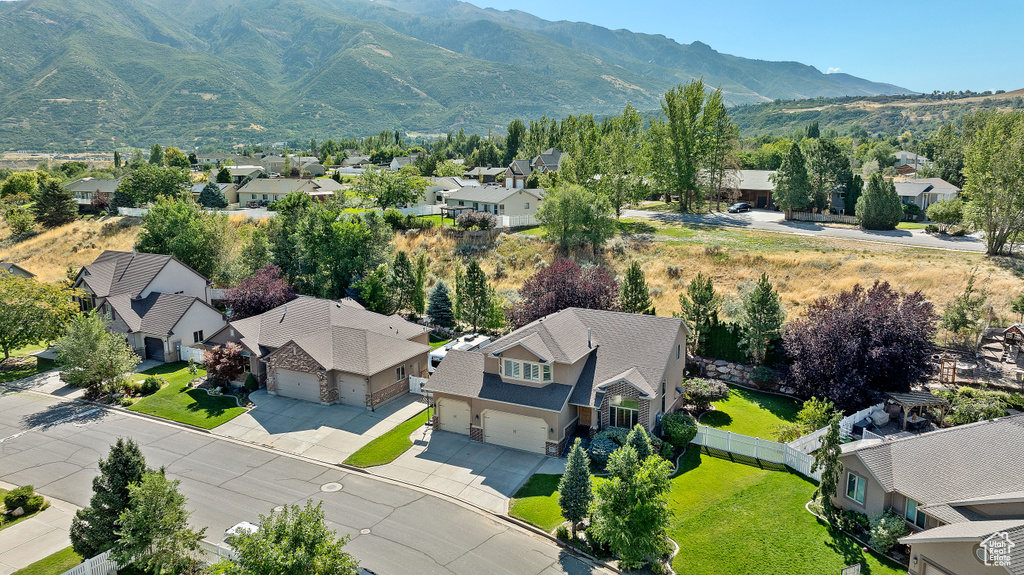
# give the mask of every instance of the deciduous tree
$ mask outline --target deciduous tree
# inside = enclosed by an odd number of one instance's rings
[[[225,292],[225,302],[233,313],[232,319],[236,320],[261,314],[295,299],[296,295],[293,288],[282,275],[280,268],[272,264],[268,264],[240,282],[236,288],[230,289]]]
[[[0,348],[3,352],[5,360],[9,358],[11,351],[31,344],[51,341],[64,334],[65,327],[78,311],[78,305],[70,299],[77,293],[61,286],[45,284],[36,280],[0,271]]]
[[[581,268],[572,259],[560,258],[547,267],[537,272],[525,281],[520,291],[521,300],[509,309],[505,316],[515,329],[542,317],[570,307],[606,310],[619,310],[618,299],[619,291],[617,282],[609,272],[600,266],[588,265]]]
[[[942,315],[940,326],[952,335],[954,343],[958,341],[967,347],[972,347],[984,327],[984,312],[988,294],[983,290],[979,290],[975,287],[976,275],[973,269],[968,278],[967,283],[963,292],[954,296],[953,300],[948,304]]]
[[[153,144],[151,148],[149,159],[149,164],[156,166],[163,166],[164,157],[162,147],[158,144]]]
[[[167,147],[164,151],[164,165],[173,168],[178,168],[187,170],[191,168],[191,163],[186,155],[177,147]]]
[[[190,179],[187,171],[179,168],[163,168],[149,164],[142,164],[121,181],[117,191],[128,197],[136,206],[142,206],[155,201],[160,197],[177,198],[187,191]]]
[[[66,334],[55,343],[58,361],[62,368],[60,378],[71,386],[87,388],[87,395],[94,397],[99,395],[105,386],[125,377],[133,371],[140,361],[139,356],[129,347],[123,335],[107,332],[108,320],[93,312],[76,316],[69,322]]]
[[[950,227],[957,225],[963,220],[963,201],[958,198],[952,198],[938,201],[928,206],[927,213],[928,219],[938,224],[940,230],[944,231],[948,231]]]
[[[669,201],[671,192],[678,192],[680,199],[680,211],[690,211],[703,200],[703,192],[698,179],[699,171],[707,166],[708,152],[712,131],[716,121],[715,114],[725,109],[716,107],[707,108],[709,95],[702,79],[696,79],[683,86],[677,86],[666,93],[662,101],[662,110],[666,120],[652,123],[651,132],[656,141],[653,166],[653,175]]]
[[[179,481],[167,479],[162,471],[146,473],[140,482],[129,485],[130,504],[122,513],[120,519],[119,539],[113,548],[111,557],[121,565],[132,565],[154,575],[198,575],[204,571],[200,556],[200,544],[206,528],[197,531],[189,527],[190,512],[185,506],[187,500],[178,490]]]
[[[992,255],[1002,253],[1006,245],[1024,229],[1024,141],[1024,111],[1019,110],[1006,113],[993,111],[976,114],[976,120],[982,124],[965,148],[964,172],[966,179],[964,190],[968,200],[965,206],[965,219],[985,233],[987,254]]]
[[[20,171],[12,174],[4,180],[2,185],[0,185],[0,197],[19,196],[23,195],[29,197],[34,197],[40,183],[36,173],[32,171]]]
[[[201,209],[189,195],[174,198],[160,197],[143,218],[142,229],[134,247],[141,252],[172,255],[205,276],[212,277],[220,268],[225,255],[227,228],[227,216],[212,214]]]
[[[611,209],[606,199],[578,185],[566,185],[549,190],[536,215],[537,219],[543,226],[547,240],[557,243],[563,252],[568,252],[571,247],[590,244],[596,249],[614,235],[615,222],[611,215]]]
[[[649,192],[646,179],[649,163],[644,144],[645,137],[642,116],[628,103],[621,116],[611,119],[608,131],[601,137],[598,154],[599,160],[600,177],[597,187],[600,194],[606,198],[614,210],[616,219],[620,217],[623,206],[634,204],[645,198]]]
[[[394,207],[400,204],[412,204],[423,198],[426,187],[426,181],[410,171],[383,169],[371,167],[360,176],[353,187],[358,194],[383,209]]]

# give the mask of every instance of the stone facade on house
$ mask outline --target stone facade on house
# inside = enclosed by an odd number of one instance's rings
[[[638,412],[638,422],[644,423],[645,428],[651,429],[654,426],[650,423],[651,417],[650,400],[641,397],[641,392],[633,386],[627,383],[620,382],[611,385],[606,388],[600,410],[600,427],[603,428],[608,426],[610,419],[610,398],[617,396],[622,396],[637,400],[639,405]]]
[[[369,403],[370,406],[377,406],[382,404],[408,392],[409,386],[407,379],[403,379],[372,394]]]
[[[282,347],[275,353],[268,356],[266,360],[267,368],[267,392],[276,395],[276,373],[280,369],[317,375],[320,385],[320,397],[321,403],[328,404],[336,402],[338,398],[338,391],[336,387],[332,389],[328,384],[327,372],[319,363],[297,345],[291,343]]]

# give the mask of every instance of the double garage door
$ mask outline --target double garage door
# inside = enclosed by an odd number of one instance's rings
[[[484,442],[545,455],[548,432],[547,424],[543,419],[504,412],[487,410],[483,413]]]
[[[277,393],[281,396],[319,403],[320,401],[320,385],[318,377],[314,374],[280,369],[276,371],[275,380]]]

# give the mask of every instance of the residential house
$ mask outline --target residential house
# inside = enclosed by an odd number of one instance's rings
[[[903,204],[917,204],[924,213],[930,205],[938,201],[956,198],[960,192],[959,188],[939,178],[924,178],[893,183]]]
[[[285,158],[283,154],[269,154],[260,159],[260,163],[267,172],[269,174],[282,174],[284,170]]]
[[[455,177],[430,177],[426,179],[428,183],[425,189],[423,198],[414,203],[408,205],[405,207],[433,206],[434,205],[445,205],[446,201],[450,194],[464,187],[476,187],[481,186],[477,181]]]
[[[214,152],[216,153],[196,153],[197,165],[209,164],[219,168],[225,165],[233,165],[237,166],[250,165],[254,163],[255,159],[251,157],[235,154]]]
[[[657,424],[660,415],[677,409],[683,396],[682,381],[686,359],[687,328],[681,319],[607,311],[570,308],[539,319],[475,351],[450,350],[424,388],[434,394],[436,406],[434,429],[467,435],[474,440],[554,456],[561,455],[574,434],[589,436],[606,427],[630,428],[639,423],[649,431]]]
[[[261,174],[266,175],[265,169],[259,165],[241,165],[237,166],[226,166],[231,175],[232,182],[236,185],[241,185],[243,181],[248,178],[254,180],[260,177]]]
[[[321,199],[331,196],[342,189],[342,186],[332,179],[327,178],[315,179],[275,178],[267,179],[261,178],[252,180],[238,190],[239,201],[243,206],[253,202],[272,202],[282,199],[290,193],[303,192],[315,198]]]
[[[109,318],[111,331],[124,334],[129,344],[144,359],[171,362],[181,359],[181,347],[194,347],[202,342],[205,336],[221,329],[226,323],[222,314],[210,305],[208,293],[209,280],[173,256],[157,254],[111,251],[103,252],[94,262],[83,267],[76,276],[74,286],[87,294],[78,300],[83,310],[95,309]]]
[[[339,167],[346,168],[363,168],[370,164],[370,156],[366,155],[355,155],[344,158]]]
[[[205,346],[235,342],[242,346],[244,355],[248,357],[247,369],[265,382],[268,393],[325,404],[339,403],[372,409],[409,392],[408,376],[427,377],[427,365],[429,329],[407,321],[397,315],[387,316],[368,311],[349,298],[337,301],[302,296],[263,314],[230,322],[228,326],[206,339]]]
[[[550,148],[531,160],[531,167],[543,173],[551,172],[560,170],[561,164],[567,156],[567,155],[554,148]]]
[[[237,184],[219,183],[221,184],[216,184],[224,194],[229,204],[237,204],[239,199],[238,196],[238,188]],[[203,189],[208,183],[196,183],[191,186],[191,192],[193,197],[197,202]]]
[[[463,177],[474,179],[483,184],[493,184],[499,181],[500,178],[504,178],[506,172],[506,168],[486,166],[486,167],[478,166],[466,172]]]
[[[34,278],[35,275],[17,264],[9,262],[0,262],[0,274],[4,273],[27,278]]]
[[[738,195],[737,202],[745,202],[758,209],[775,209],[773,198],[774,184],[771,178],[776,172],[772,170],[739,170]]]
[[[911,164],[906,164],[900,166],[896,168],[897,173],[901,176],[906,177],[915,177],[918,169],[915,165]]]
[[[895,167],[898,168],[902,166],[911,166],[917,170],[923,167],[931,165],[931,160],[926,157],[907,151],[902,150],[895,153]]]
[[[93,197],[102,196],[109,198],[115,193],[120,183],[120,179],[108,179],[102,178],[84,177],[65,184],[65,187],[73,193],[76,201],[79,205],[92,205]]]
[[[505,169],[504,174],[505,186],[511,188],[525,188],[527,180],[533,171],[537,171],[542,174],[559,170],[562,162],[566,155],[554,148],[550,148],[532,159],[516,159]]]
[[[397,171],[406,166],[413,164],[418,160],[419,156],[418,154],[411,154],[413,155],[402,157],[394,157],[390,163],[389,168],[394,171]]]
[[[910,575],[950,575],[1023,573],[1024,563],[1024,427],[1024,413],[888,441],[870,440],[843,444],[840,459],[843,469],[838,493],[833,499],[835,506],[875,517],[890,509],[904,518],[912,534],[899,541],[910,546]],[[984,542],[996,534],[1005,534],[1018,548],[1014,557],[1018,562],[1007,569],[985,565]]]
[[[542,189],[518,189],[486,185],[484,186],[467,186],[454,191],[448,194],[446,200],[446,206],[464,206],[471,207],[473,211],[486,211],[496,215],[527,216],[535,216],[545,194]]]

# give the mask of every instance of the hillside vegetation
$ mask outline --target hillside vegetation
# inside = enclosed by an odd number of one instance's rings
[[[155,138],[184,145],[289,140],[371,134],[386,129],[433,135],[461,128],[482,132],[518,117],[619,112],[628,101],[639,109],[658,109],[660,96],[675,85],[702,76],[712,86],[722,86],[728,103],[737,104],[785,98],[906,93],[905,89],[839,74],[827,75],[802,63],[754,61],[720,53],[701,43],[682,45],[663,37],[610,30],[582,23],[548,22],[520,12],[498,12],[447,0],[371,2],[364,0],[281,0],[160,2],[156,0],[34,0],[30,2],[0,2],[0,83],[5,95],[0,104],[0,139],[6,149],[106,150],[123,145],[148,146]]]

